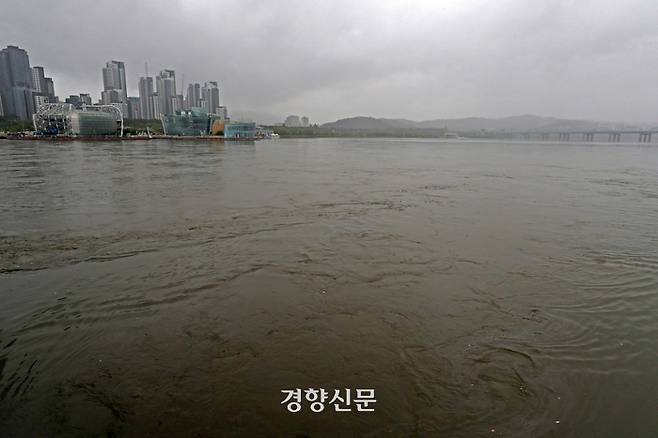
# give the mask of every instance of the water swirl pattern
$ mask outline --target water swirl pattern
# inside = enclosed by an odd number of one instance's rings
[[[388,436],[650,437],[658,431],[658,148],[650,145],[570,144],[403,139],[284,139],[253,143],[179,142],[0,142],[0,434],[4,436]],[[377,400],[375,413],[288,412],[280,405],[282,388],[375,388]]]

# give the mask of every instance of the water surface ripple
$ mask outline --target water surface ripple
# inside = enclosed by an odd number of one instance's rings
[[[242,144],[156,141],[113,143],[0,141],[0,430],[3,436],[345,436],[443,436],[650,437],[658,430],[658,147],[628,145],[584,145],[393,139],[285,139]],[[281,388],[376,388],[377,400],[375,413],[288,413],[280,404]]]

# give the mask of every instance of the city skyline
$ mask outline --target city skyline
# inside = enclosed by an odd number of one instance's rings
[[[78,108],[84,105],[100,104],[118,106],[126,119],[158,118],[163,114],[174,114],[180,111],[200,107],[212,114],[217,114],[226,119],[228,115],[227,107],[220,104],[220,93],[217,81],[206,81],[202,87],[199,83],[189,83],[187,96],[176,91],[176,72],[172,69],[163,69],[155,76],[141,76],[138,82],[138,96],[129,96],[126,75],[126,66],[123,61],[109,60],[101,70],[102,87],[98,100],[94,100],[89,92],[76,92],[60,99],[56,94],[53,78],[44,76],[46,69],[42,66],[31,65],[28,51],[24,48],[10,44],[0,50],[0,115],[29,121],[44,103],[68,103]]]

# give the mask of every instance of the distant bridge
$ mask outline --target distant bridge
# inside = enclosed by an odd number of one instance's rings
[[[622,136],[626,137],[626,141],[636,141],[640,143],[652,143],[652,134],[658,134],[658,128],[654,128],[647,130],[594,130],[572,131],[537,131],[510,133],[513,138],[518,138],[527,140],[536,139],[547,141],[554,140],[566,142],[573,141],[594,142],[595,138],[599,141],[606,141],[616,143],[622,141]]]

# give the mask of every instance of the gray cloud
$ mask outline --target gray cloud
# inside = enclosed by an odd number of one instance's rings
[[[56,3],[33,0],[4,0],[0,8],[0,44],[16,44],[28,50],[32,65],[43,65],[54,79],[59,96],[88,91],[97,97],[101,87],[101,67],[109,58],[126,61],[130,94],[136,95],[137,77],[143,74],[145,60],[151,73],[164,68],[175,68],[180,83],[183,73],[186,81],[218,80],[229,111],[249,110],[281,116],[291,113],[306,114],[319,123],[354,114],[419,119],[473,115],[498,116],[526,113],[607,120],[653,121],[658,113],[657,58],[658,32],[658,3],[653,1],[523,1],[519,0],[425,1],[225,1],[199,0],[175,1],[71,0]]]

